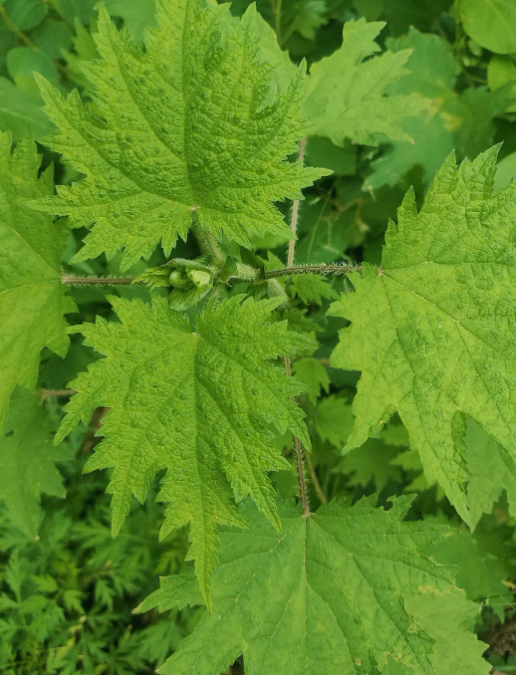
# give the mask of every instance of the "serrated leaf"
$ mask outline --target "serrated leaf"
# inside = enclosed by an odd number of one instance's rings
[[[249,247],[249,235],[273,233],[290,236],[282,215],[271,202],[301,197],[300,190],[328,171],[302,167],[302,163],[285,161],[305,132],[300,112],[304,75],[301,67],[287,87],[278,88],[274,102],[269,101],[272,73],[259,51],[261,31],[254,6],[239,20],[230,16],[227,5],[200,5],[198,0],[162,0],[157,3],[159,29],[147,32],[144,53],[134,46],[126,33],[118,33],[105,12],[101,10],[96,41],[102,60],[82,66],[93,90],[93,99],[102,119],[84,107],[75,91],[66,100],[44,80],[40,82],[48,113],[60,130],[46,141],[87,178],[69,187],[59,187],[58,196],[40,202],[38,207],[53,214],[70,216],[73,227],[93,227],[75,261],[80,261],[105,253],[110,257],[125,247],[124,268],[149,255],[160,241],[167,255],[179,237],[185,238],[192,223],[219,236],[224,232],[230,239]]]
[[[299,381],[304,383],[307,387],[307,395],[312,404],[315,404],[322,390],[328,392],[330,383],[330,379],[325,366],[315,358],[306,357],[304,358],[296,359],[292,365],[293,372]]]
[[[47,414],[41,405],[41,397],[39,392],[30,392],[19,389],[12,396],[8,415],[0,435],[0,497],[7,505],[11,520],[30,537],[36,537],[42,516],[40,505],[40,493],[63,497],[65,493],[61,476],[55,465],[56,452],[53,446],[53,429]]]
[[[38,138],[47,134],[54,128],[52,123],[43,111],[42,106],[43,102],[39,96],[35,96],[23,90],[4,77],[0,77],[0,132],[10,131],[15,141],[21,140],[29,128],[36,138]]]
[[[516,348],[514,324],[516,249],[512,235],[516,186],[509,186],[493,196],[492,191],[497,151],[495,147],[472,162],[465,160],[458,169],[451,155],[438,173],[419,213],[411,190],[398,210],[398,224],[389,223],[381,268],[363,265],[363,275],[350,275],[356,293],[345,293],[330,311],[351,321],[351,327],[340,331],[340,342],[331,358],[334,366],[362,372],[353,408],[356,418],[354,430],[348,441],[348,448],[359,447],[370,435],[376,435],[395,410],[409,433],[411,447],[419,452],[427,480],[437,480],[466,522],[472,522],[466,496],[467,473],[462,442],[467,414],[505,448],[512,460],[516,457],[516,367],[513,357]]]
[[[421,33],[412,27],[408,35],[387,41],[388,48],[394,52],[409,49],[413,51],[407,62],[407,68],[412,72],[389,88],[389,93],[399,95],[415,92],[431,101],[430,107],[417,118],[403,120],[402,127],[414,140],[414,146],[395,141],[391,143],[391,147],[378,159],[372,162],[372,173],[365,181],[366,188],[375,189],[387,184],[393,187],[413,166],[421,166],[423,183],[428,184],[448,155],[454,148],[460,157],[476,155],[486,149],[492,142],[495,130],[492,119],[506,110],[512,100],[508,89],[492,92],[485,87],[470,88],[458,93],[454,89],[457,72],[457,65],[448,42],[437,35]]]
[[[455,675],[455,654],[447,655],[441,644],[449,640],[434,617],[449,619],[454,613],[460,617],[453,625],[454,646],[461,654],[467,675],[474,664],[477,674],[489,672],[489,664],[480,658],[485,647],[465,627],[476,619],[477,609],[453,584],[450,569],[429,560],[420,551],[441,539],[449,529],[433,524],[418,522],[400,522],[411,500],[399,500],[389,512],[374,507],[374,498],[361,501],[353,506],[335,502],[306,519],[293,509],[282,508],[282,533],[277,533],[260,515],[249,512],[250,531],[224,531],[221,535],[221,566],[214,572],[212,614],[206,613],[196,625],[193,634],[182,642],[176,652],[158,671],[167,675],[218,675],[226,670],[239,655],[243,654],[248,675],[257,675],[266,672],[272,675],[354,675],[358,672],[370,673],[382,668],[389,656],[398,664],[412,668],[414,675]],[[152,604],[158,604],[161,593],[157,591]],[[163,593],[167,593],[168,582],[164,581]],[[166,607],[173,603],[169,592]]]
[[[354,449],[341,458],[335,470],[340,473],[350,474],[348,479],[347,484],[354,487],[359,486],[366,488],[372,483],[377,491],[381,492],[390,481],[401,483],[402,475],[401,470],[392,461],[398,456],[399,452],[397,448],[386,445],[381,439],[369,439],[362,447]]]
[[[386,52],[380,56],[373,56],[381,50],[375,39],[385,25],[380,22],[368,23],[364,19],[354,22],[347,22],[344,27],[342,47],[330,56],[311,66],[306,88],[305,114],[311,124],[310,135],[327,136],[336,145],[342,146],[346,138],[362,144],[377,145],[379,133],[394,140],[411,141],[410,136],[402,129],[402,121],[407,117],[417,116],[428,107],[428,102],[421,97],[406,95],[386,96],[386,90],[391,84],[409,72],[404,66],[410,54],[407,49],[396,53]]]
[[[503,447],[492,438],[477,424],[468,419],[466,434],[464,439],[465,447],[465,456],[469,477],[467,489],[467,500],[471,516],[471,526],[476,526],[484,512],[489,514],[505,489],[510,514],[516,517],[516,465]]]
[[[4,356],[0,368],[0,425],[6,416],[9,398],[16,384],[30,388],[35,386],[39,369],[40,352],[46,346],[61,356],[65,355],[69,341],[66,331],[67,325],[63,315],[74,310],[74,304],[66,295],[61,279],[60,259],[64,248],[67,231],[62,223],[55,223],[48,217],[33,211],[24,205],[27,200],[48,195],[53,188],[51,169],[46,171],[38,178],[40,162],[34,141],[27,136],[12,152],[10,134],[0,134],[0,313],[2,320],[0,327],[0,353]]]
[[[86,466],[87,470],[114,467],[109,490],[113,495],[113,533],[119,532],[134,495],[142,502],[155,473],[167,469],[158,499],[167,503],[162,535],[189,522],[192,544],[189,555],[193,559],[203,595],[208,602],[211,571],[216,563],[216,523],[243,524],[233,502],[249,494],[274,525],[279,526],[273,491],[266,474],[268,470],[290,469],[290,465],[271,444],[265,423],[270,423],[281,433],[289,429],[309,447],[310,443],[301,411],[292,399],[302,389],[295,381],[286,377],[282,367],[270,364],[271,360],[313,344],[312,338],[286,331],[286,323],[271,321],[271,311],[280,303],[277,299],[257,302],[237,296],[218,305],[210,304],[198,318],[193,333],[187,318],[169,308],[166,299],[156,299],[151,308],[140,301],[111,300],[122,323],[107,322],[99,317],[96,324],[84,324],[77,329],[85,335],[87,344],[105,356],[70,384],[78,392],[65,407],[68,413],[58,435],[61,439],[81,420],[87,420],[98,405],[110,406],[102,427],[103,440]]]
[[[353,417],[351,407],[346,399],[335,395],[331,395],[321,400],[317,407],[314,418],[315,426],[317,433],[322,440],[327,440],[335,446],[342,448],[346,442],[353,429]]]

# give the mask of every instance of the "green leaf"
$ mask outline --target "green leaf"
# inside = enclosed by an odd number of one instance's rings
[[[10,75],[14,80],[21,75],[27,77],[32,77],[34,71],[39,72],[56,85],[59,80],[59,74],[52,59],[42,51],[36,51],[30,47],[17,47],[9,51],[6,61],[8,70]]]
[[[430,561],[421,550],[442,539],[449,529],[438,525],[419,522],[400,522],[411,500],[399,499],[389,512],[375,507],[373,499],[363,500],[351,507],[343,503],[333,503],[306,519],[294,509],[282,508],[282,532],[277,534],[259,514],[248,512],[251,529],[245,532],[226,530],[221,535],[220,566],[213,574],[213,614],[205,613],[196,625],[193,634],[181,643],[178,650],[158,671],[167,675],[218,675],[226,670],[239,655],[243,654],[247,674],[292,675],[351,675],[360,672],[371,673],[383,668],[388,656],[417,675],[455,675],[455,656],[441,647],[448,639],[439,628],[438,621],[453,618],[454,647],[460,652],[464,667],[459,672],[478,675],[489,671],[489,664],[480,658],[485,646],[464,628],[475,620],[477,609],[453,583],[450,569]],[[166,580],[150,604],[172,606],[171,581]],[[183,592],[178,590],[178,603],[184,604]]]
[[[42,109],[42,101],[39,96],[35,96],[25,91],[6,78],[0,76],[0,132],[11,131],[13,140],[17,141],[21,139],[29,128],[36,138],[46,135],[53,130],[54,126]]]
[[[44,19],[48,12],[48,7],[43,0],[5,0],[2,4],[6,13],[19,30],[23,31],[27,31],[38,25]]]
[[[468,484],[467,497],[472,527],[476,526],[483,513],[490,513],[504,490],[506,492],[510,515],[516,516],[516,467],[513,461],[506,451],[477,424],[469,419],[465,439],[466,450],[465,455],[468,471],[470,475]]]
[[[348,449],[359,447],[370,436],[376,436],[395,410],[409,433],[411,447],[419,452],[428,482],[438,481],[459,513],[469,523],[473,522],[466,495],[467,473],[462,442],[467,414],[504,447],[513,461],[516,456],[516,406],[512,391],[516,391],[515,336],[512,306],[516,304],[516,246],[512,235],[516,186],[509,186],[492,196],[497,147],[471,161],[465,160],[458,169],[451,155],[436,176],[419,214],[412,191],[408,192],[398,212],[398,224],[389,223],[380,269],[364,264],[363,275],[350,274],[356,292],[343,294],[330,311],[351,321],[351,326],[340,332],[340,342],[332,355],[332,366],[362,371],[354,404],[355,428],[348,442]]]
[[[407,50],[395,53],[386,52],[380,56],[373,56],[381,50],[375,39],[385,24],[380,22],[368,23],[363,19],[356,22],[347,22],[344,27],[342,47],[330,56],[311,66],[309,78],[306,87],[305,113],[311,124],[310,135],[327,136],[334,144],[342,146],[347,138],[361,144],[378,145],[378,134],[400,141],[411,141],[410,137],[402,128],[402,119],[419,115],[428,105],[426,100],[421,97],[406,95],[386,96],[386,90],[391,84],[409,72],[403,67],[411,53]]]
[[[346,399],[335,395],[331,395],[321,400],[318,405],[314,418],[316,431],[322,440],[328,440],[332,445],[342,448],[345,444],[349,436],[353,429],[353,419],[351,407]]]
[[[125,0],[104,0],[104,5],[110,14],[122,17],[125,25],[128,29],[132,37],[137,44],[142,44],[145,30],[156,27],[155,8],[155,4],[154,0],[132,0],[128,2]]]
[[[399,448],[386,445],[381,439],[369,439],[362,447],[352,450],[341,459],[335,469],[339,473],[350,474],[347,484],[354,487],[359,486],[367,488],[372,482],[378,492],[382,491],[389,482],[401,483],[402,476],[401,469],[392,462],[399,454]]]
[[[513,560],[516,553],[509,528],[499,529],[492,520],[483,528],[479,528],[473,533],[463,527],[459,526],[440,542],[430,548],[431,556],[438,563],[457,567],[456,584],[467,592],[468,597],[472,600],[495,607],[512,604],[513,591],[503,582],[514,577],[515,571]]]
[[[65,356],[69,341],[66,331],[67,325],[63,315],[74,310],[74,304],[66,295],[61,279],[60,259],[64,249],[67,230],[62,223],[53,223],[51,219],[24,206],[27,200],[47,196],[53,188],[51,167],[38,177],[40,162],[34,141],[27,137],[11,152],[10,134],[0,134],[0,266],[0,353],[10,358],[3,358],[0,368],[0,425],[6,416],[9,398],[16,384],[32,389],[37,381],[41,350],[46,346],[61,356]]]
[[[253,5],[241,20],[231,17],[227,5],[200,6],[197,0],[161,0],[158,7],[159,29],[147,33],[145,53],[136,48],[125,33],[118,33],[105,12],[101,10],[96,41],[103,60],[82,66],[93,90],[93,99],[101,117],[84,107],[75,91],[66,100],[48,83],[40,81],[48,112],[60,130],[48,138],[48,144],[87,177],[70,187],[59,187],[59,195],[40,202],[38,208],[59,215],[70,215],[72,227],[93,227],[75,261],[81,261],[105,253],[110,257],[125,246],[124,270],[143,256],[147,258],[160,241],[167,255],[180,235],[184,240],[192,223],[219,236],[224,232],[230,239],[249,247],[249,235],[270,232],[290,236],[288,225],[272,202],[301,197],[300,189],[329,172],[303,167],[301,163],[285,160],[305,132],[299,109],[303,90],[304,72],[300,67],[287,87],[281,88],[273,102],[265,103],[271,88],[270,66],[261,59],[258,49],[262,30]]]
[[[97,405],[110,406],[102,427],[103,440],[86,466],[87,470],[114,467],[109,490],[113,495],[113,534],[118,533],[128,512],[132,495],[143,501],[155,474],[166,468],[158,499],[168,503],[161,535],[190,522],[192,546],[190,550],[204,597],[209,602],[209,587],[211,572],[216,563],[216,522],[243,524],[232,499],[239,501],[249,494],[276,527],[280,526],[272,488],[266,474],[269,470],[289,469],[290,465],[271,444],[265,423],[270,423],[282,434],[289,428],[308,448],[310,443],[301,411],[292,399],[302,389],[294,380],[287,378],[282,367],[270,364],[271,360],[313,344],[312,339],[286,330],[286,323],[271,321],[271,312],[279,303],[278,299],[257,302],[237,296],[218,305],[210,303],[198,319],[193,333],[186,316],[169,309],[166,299],[157,299],[151,308],[140,301],[111,299],[122,323],[108,323],[99,317],[96,324],[84,324],[76,329],[86,336],[86,344],[107,357],[95,363],[70,384],[80,393],[71,398],[58,438],[62,438],[81,420],[88,420]]]
[[[516,3],[512,0],[460,0],[459,4],[460,16],[465,32],[483,47],[495,53],[502,54],[508,54],[516,52]]]
[[[511,102],[511,95],[507,89],[491,92],[485,87],[471,88],[459,93],[454,90],[457,66],[448,42],[436,35],[422,33],[412,28],[408,35],[398,39],[387,41],[388,48],[394,52],[409,49],[413,50],[406,67],[412,72],[389,88],[389,94],[400,95],[416,92],[432,101],[429,109],[424,111],[420,117],[403,121],[402,127],[414,140],[414,146],[394,141],[390,149],[371,165],[374,172],[366,179],[366,186],[370,189],[377,189],[384,185],[394,186],[413,166],[418,165],[422,168],[423,183],[429,183],[450,152],[455,148],[460,157],[475,155],[485,150],[492,142],[495,129],[491,120],[505,111]]]
[[[489,62],[487,71],[488,83],[490,89],[495,90],[510,83],[511,87],[512,102],[506,109],[507,112],[516,112],[516,63],[512,56],[505,56],[493,54]]]
[[[330,299],[334,299],[338,296],[337,292],[333,289],[328,278],[318,274],[294,275],[290,280],[288,288],[291,295],[295,297],[299,297],[305,304],[313,303],[322,304],[323,298]]]
[[[17,389],[12,396],[8,415],[0,435],[0,497],[7,505],[11,520],[29,536],[33,538],[37,535],[42,515],[39,503],[41,493],[64,497],[65,492],[60,474],[55,465],[57,455],[52,443],[53,437],[53,429],[47,414],[41,405],[41,396],[39,392],[33,392]]]
[[[299,381],[304,383],[307,387],[307,396],[311,403],[315,405],[317,399],[320,395],[322,390],[328,392],[330,383],[330,379],[325,366],[315,358],[305,357],[306,358],[296,359],[292,366],[293,372]]]

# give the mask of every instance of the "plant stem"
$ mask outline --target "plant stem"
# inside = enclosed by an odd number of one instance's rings
[[[311,514],[309,506],[304,469],[303,452],[302,446],[299,438],[294,436],[294,450],[296,458],[298,481],[300,495],[305,517],[308,518]],[[290,228],[293,235],[296,235],[299,210],[299,200],[294,200]],[[295,236],[289,243],[287,263],[287,268],[292,268],[294,260],[295,250]],[[299,148],[299,162],[303,161],[306,144],[306,137],[301,140]],[[284,359],[286,373],[289,378],[291,375],[291,360],[287,355]]]
[[[67,396],[71,396],[78,392],[72,389],[63,389],[57,390],[41,389],[41,396],[42,400],[44,400],[52,397]]]
[[[310,517],[311,514],[309,506],[304,469],[303,452],[301,443],[298,437],[294,437],[293,441],[294,447],[294,452],[296,459],[296,464],[300,496],[303,507],[305,517]],[[288,356],[284,358],[285,370],[288,377],[291,377],[291,361]]]
[[[305,454],[305,459],[314,488],[322,504],[325,505],[328,503],[327,499],[322,489],[319,481],[309,452]]]
[[[297,226],[299,211],[299,201],[297,198],[293,203],[291,222],[291,226],[290,228],[294,238],[289,241],[287,263],[287,267],[292,267],[294,260],[296,238]],[[307,139],[305,136],[301,141],[299,147],[299,163],[303,162],[306,146]]]
[[[9,30],[14,34],[23,42],[29,47],[35,51],[39,51],[37,47],[16,25],[9,16],[6,11],[4,7],[0,3],[0,15],[5,23]]]
[[[224,258],[213,234],[207,230],[203,230],[196,224],[192,229],[201,250],[204,255],[211,255],[214,259],[223,260]]]
[[[361,267],[356,265],[349,265],[337,263],[331,264],[322,264],[303,265],[295,266],[290,265],[280,269],[267,272],[266,277],[269,278],[273,278],[304,274],[332,274],[341,275],[346,274],[352,271],[356,271],[361,272]],[[290,245],[296,243],[292,240],[289,244],[289,255],[290,253]]]
[[[135,277],[98,277],[76,276],[63,273],[61,279],[63,284],[72,285],[129,285],[134,283],[139,284],[144,282],[135,282]]]

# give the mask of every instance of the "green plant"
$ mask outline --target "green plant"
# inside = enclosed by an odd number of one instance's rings
[[[274,673],[283,674],[479,675],[511,664],[513,649],[492,635],[512,621],[516,487],[516,295],[515,184],[510,183],[514,78],[507,72],[495,88],[478,87],[500,34],[500,57],[511,53],[515,17],[503,9],[494,34],[482,0],[415,5],[408,0],[398,15],[391,3],[277,1],[273,3],[219,5],[205,0],[161,0],[127,5],[109,1],[97,16],[88,2],[77,15],[73,2],[5,1],[0,10],[11,35],[31,50],[6,54],[8,91],[29,86],[34,99],[29,133],[12,110],[0,136],[0,344],[2,351],[0,390],[0,517],[0,667],[7,673],[148,673],[157,666],[166,674]],[[42,57],[36,15],[61,27],[63,50],[54,60]],[[491,144],[507,136],[506,175],[497,170],[498,147]],[[110,469],[108,486],[101,476],[82,476],[97,469]],[[380,47],[382,17],[393,32]],[[111,495],[111,540],[103,489]],[[481,130],[471,107],[485,111]],[[156,591],[153,575],[164,574]]]

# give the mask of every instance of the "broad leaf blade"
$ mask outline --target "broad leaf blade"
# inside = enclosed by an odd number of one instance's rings
[[[411,446],[419,452],[428,480],[438,480],[462,517],[471,523],[466,497],[466,472],[462,441],[465,431],[465,414],[472,418],[506,449],[513,461],[516,457],[516,383],[514,311],[516,304],[516,246],[514,242],[515,188],[512,184],[493,196],[492,191],[497,151],[495,147],[472,162],[465,160],[457,170],[453,156],[449,158],[438,173],[419,213],[412,192],[408,193],[398,213],[398,224],[390,223],[381,268],[364,265],[362,276],[352,275],[355,293],[344,294],[333,306],[333,313],[351,320],[351,326],[340,333],[340,342],[331,358],[334,366],[363,372],[354,403],[355,427],[347,448],[359,447],[369,435],[376,435],[396,409],[409,433]]]
[[[84,66],[102,119],[83,106],[76,92],[66,100],[44,80],[41,91],[47,103],[47,111],[60,130],[49,137],[48,144],[87,177],[73,186],[59,188],[59,196],[40,202],[39,208],[71,217],[72,227],[93,227],[76,259],[82,260],[125,248],[125,267],[142,257],[147,258],[159,242],[168,254],[179,236],[185,239],[192,222],[220,237],[222,232],[244,246],[249,246],[249,235],[269,232],[289,236],[289,230],[273,201],[301,197],[300,190],[328,171],[304,168],[301,163],[285,161],[305,132],[300,112],[304,75],[300,67],[288,85],[280,84],[273,102],[269,101],[272,73],[259,51],[262,30],[253,5],[240,20],[230,16],[227,5],[200,5],[198,0],[162,0],[158,5],[159,29],[147,32],[145,53],[134,47],[127,34],[118,32],[105,12],[101,10],[97,43],[102,60]]]
[[[277,533],[257,514],[249,512],[250,531],[226,531],[221,534],[221,566],[214,572],[213,593],[213,614],[204,614],[192,633],[158,672],[168,675],[220,675],[243,653],[247,675],[352,675],[379,671],[389,656],[410,673],[421,675],[455,675],[454,655],[446,654],[442,646],[449,644],[438,622],[448,618],[449,606],[460,613],[461,626],[454,625],[453,644],[461,653],[464,673],[488,673],[489,665],[480,657],[485,647],[464,627],[473,622],[478,610],[454,584],[450,569],[429,560],[421,551],[442,539],[449,531],[447,527],[421,522],[400,522],[411,499],[399,500],[389,512],[374,507],[374,497],[351,506],[334,503],[305,519],[294,509],[282,509],[282,533]],[[177,593],[177,604],[185,605],[183,580],[162,580],[163,587],[145,606],[173,607],[173,593]],[[404,606],[410,602],[410,613]]]
[[[162,534],[190,522],[191,550],[204,597],[209,601],[209,580],[216,561],[216,522],[244,524],[233,503],[249,494],[274,525],[280,527],[273,490],[265,472],[291,467],[271,443],[263,422],[271,423],[281,434],[289,429],[308,446],[310,442],[303,420],[303,414],[292,399],[302,388],[270,360],[293,353],[298,348],[313,347],[312,339],[286,330],[286,324],[273,321],[270,315],[279,300],[257,302],[236,297],[218,305],[210,304],[198,318],[193,332],[186,317],[170,309],[165,299],[157,299],[151,308],[140,301],[112,300],[121,324],[98,319],[96,324],[83,324],[79,329],[86,337],[86,343],[105,356],[70,384],[79,393],[71,399],[59,436],[63,438],[81,418],[87,420],[94,408],[101,405],[110,407],[101,430],[105,438],[86,467],[90,470],[114,467],[109,491],[113,493],[113,532],[118,532],[128,511],[132,495],[143,501],[155,473],[167,469],[158,498],[168,504]]]
[[[50,171],[46,171],[38,178],[40,162],[34,141],[26,137],[11,154],[11,140],[9,134],[0,134],[0,314],[2,318],[0,326],[0,353],[10,358],[3,358],[0,368],[0,425],[7,412],[9,398],[16,384],[31,388],[35,386],[39,370],[40,351],[46,346],[62,356],[66,353],[69,341],[66,331],[67,325],[63,314],[74,310],[74,304],[65,294],[65,288],[61,282],[61,259],[67,231],[62,223],[54,223],[50,218],[25,207],[25,201],[51,194],[53,184]]]
[[[385,96],[387,87],[409,72],[404,66],[410,54],[409,49],[395,53],[386,52],[380,56],[372,56],[381,50],[375,39],[385,24],[378,22],[368,23],[362,19],[356,22],[347,22],[344,27],[342,47],[330,56],[311,66],[309,78],[306,87],[305,113],[311,124],[310,131],[311,135],[327,136],[334,144],[342,146],[347,138],[361,144],[378,145],[380,134],[394,140],[411,141],[410,137],[402,128],[403,118],[417,116],[428,107],[428,102],[422,97],[406,95]]]
[[[41,493],[64,497],[65,492],[60,474],[55,465],[56,452],[53,446],[53,428],[41,404],[40,392],[30,392],[20,389],[15,391],[10,403],[9,414],[2,429],[0,437],[0,498],[5,501],[12,521],[31,537],[36,537],[42,516],[39,504]]]

